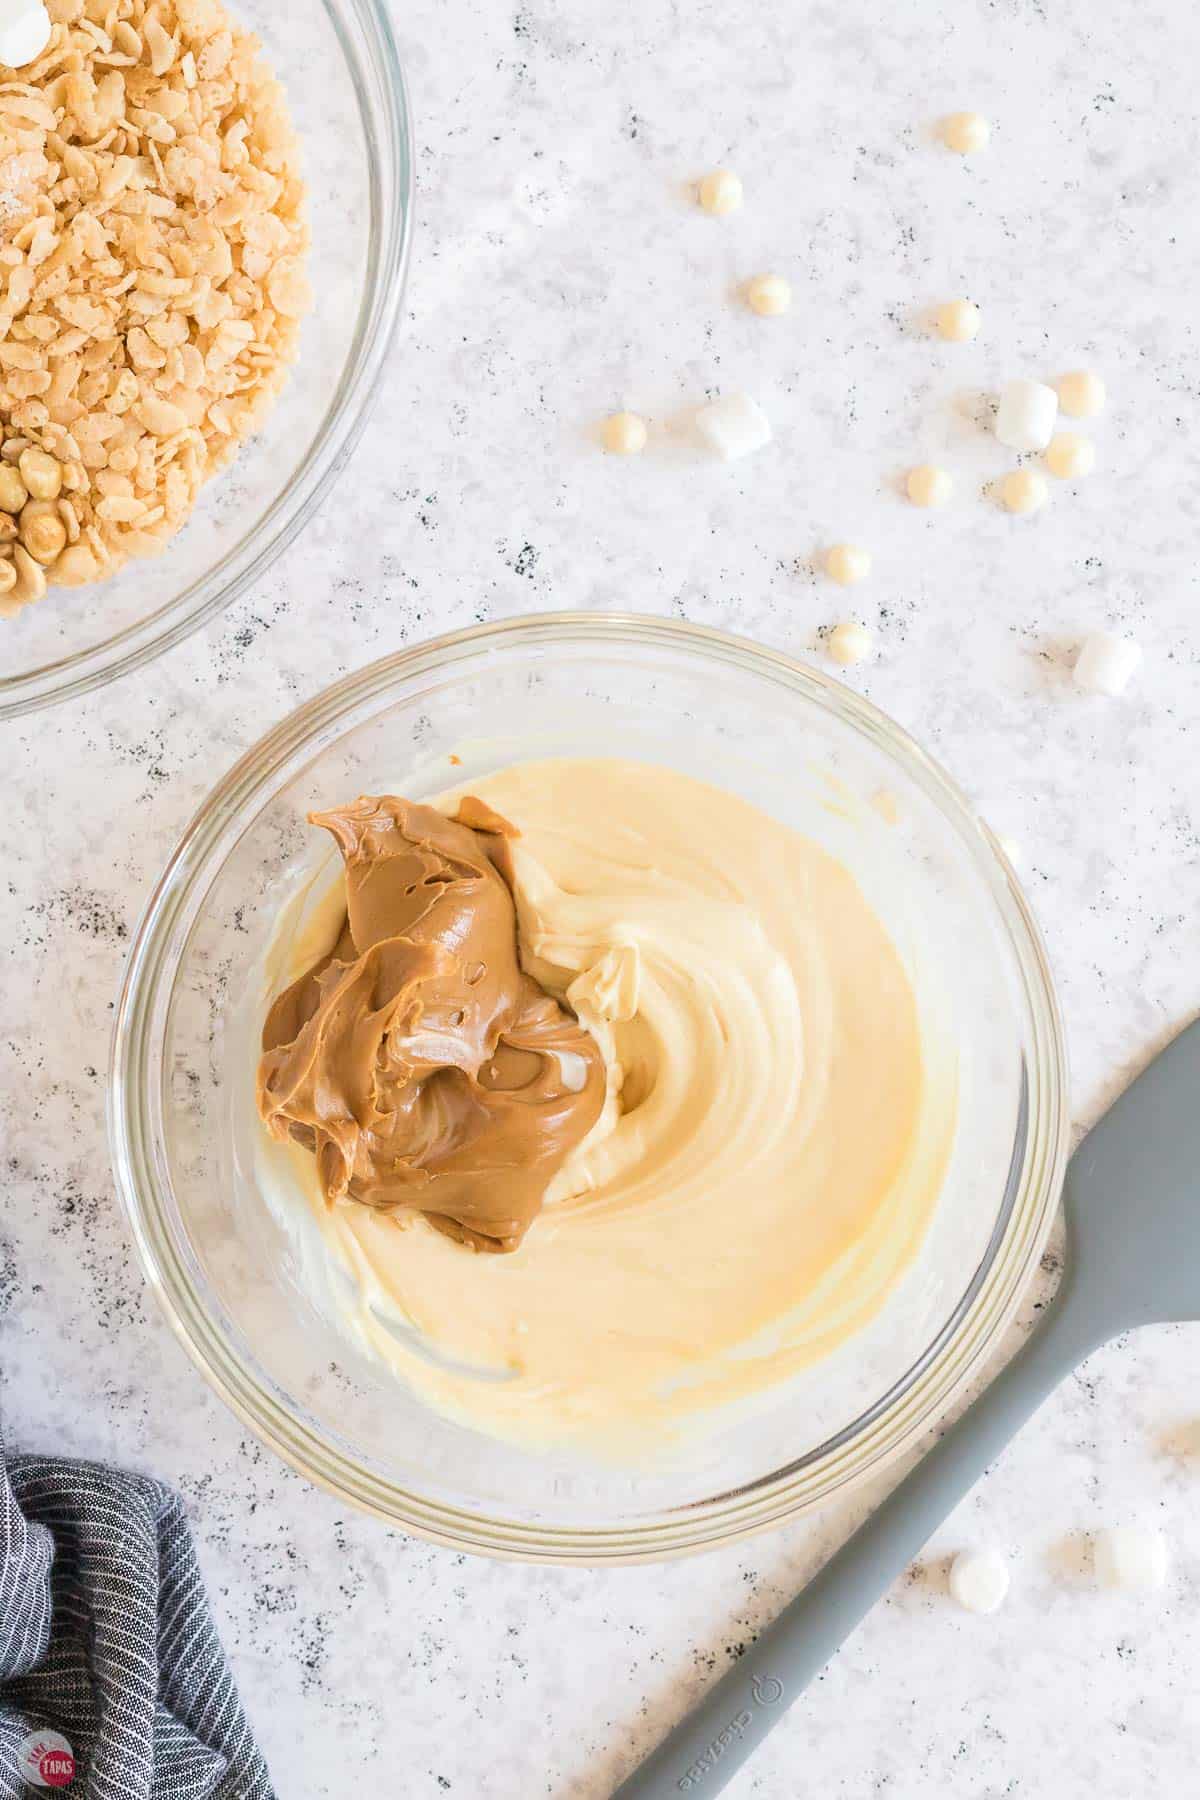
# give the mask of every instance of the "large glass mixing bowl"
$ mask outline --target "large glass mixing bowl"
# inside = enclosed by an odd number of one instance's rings
[[[1037,1264],[1056,1204],[1067,1140],[1063,1036],[1042,946],[1018,886],[990,838],[946,776],[884,715],[843,686],[784,654],[706,629],[632,616],[558,614],[467,630],[375,663],[309,702],[264,738],[215,789],[187,831],[151,900],[132,952],[115,1032],[109,1115],[117,1176],[147,1275],[181,1340],[213,1386],[252,1429],[298,1469],[352,1503],[441,1542],[497,1554],[585,1562],[654,1558],[734,1539],[818,1505],[884,1466],[931,1424],[997,1341]],[[259,1192],[249,1074],[264,1002],[264,956],[283,909],[306,889],[320,855],[305,813],[363,792],[397,787],[417,798],[512,762],[542,755],[600,753],[656,761],[728,787],[816,838],[853,868],[909,966],[931,1034],[958,1059],[958,1133],[933,1221],[918,1256],[873,1322],[750,1414],[724,1417],[659,1460],[599,1466],[571,1454],[519,1450],[435,1415],[321,1316],[302,1281],[293,1242]]]
[[[379,383],[402,298],[410,232],[412,165],[408,109],[386,0],[295,0],[283,7],[264,0],[230,0],[230,10],[261,37],[267,59],[287,90],[288,103],[302,143],[312,239],[309,267],[315,306],[303,324],[299,360],[260,434],[243,447],[233,466],[207,484],[189,521],[160,557],[133,560],[107,581],[82,588],[51,587],[45,598],[0,623],[0,718],[16,715],[104,684],[178,642],[254,583],[309,519],[351,452]]]

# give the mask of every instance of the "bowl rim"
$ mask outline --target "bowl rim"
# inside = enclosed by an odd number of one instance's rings
[[[460,1550],[534,1562],[601,1564],[658,1561],[739,1540],[799,1516],[853,1490],[905,1454],[947,1411],[994,1350],[1024,1296],[1056,1215],[1070,1134],[1065,1034],[1045,948],[1028,904],[995,838],[941,767],[878,707],[832,677],[783,651],[710,627],[642,614],[567,611],[523,616],[444,634],[375,661],[316,694],[267,732],[218,783],[190,821],[146,905],[130,951],[114,1025],[108,1086],[108,1124],[115,1178],[147,1280],[189,1356],[233,1412],[296,1471],[341,1499],[428,1540]],[[295,758],[309,759],[332,735],[342,715],[385,700],[399,679],[446,671],[495,645],[636,642],[652,647],[684,649],[770,677],[828,709],[899,761],[944,813],[991,891],[1014,953],[1027,1012],[1031,1054],[1022,1071],[1021,1107],[1029,1129],[1023,1166],[1013,1166],[990,1243],[955,1309],[926,1351],[867,1411],[813,1451],[735,1491],[616,1525],[557,1526],[520,1517],[494,1518],[402,1489],[333,1445],[247,1370],[203,1302],[168,1225],[161,1189],[165,1174],[153,1135],[153,1020],[170,999],[161,981],[178,925],[200,878],[214,874],[209,859],[253,800],[279,782]]]
[[[310,521],[353,452],[370,415],[381,384],[381,372],[395,335],[407,280],[413,224],[414,158],[410,102],[386,0],[343,0],[363,31],[370,82],[352,57],[346,56],[363,126],[368,164],[369,229],[362,302],[346,365],[307,455],[286,488],[218,563],[155,612],[98,643],[8,676],[0,673],[0,720],[11,719],[82,695],[133,670],[174,646],[221,612],[258,580]],[[346,24],[328,0],[320,0],[340,43],[346,45]]]

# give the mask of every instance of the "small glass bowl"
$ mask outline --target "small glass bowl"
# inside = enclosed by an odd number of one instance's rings
[[[241,1419],[299,1470],[349,1502],[438,1541],[495,1555],[594,1563],[658,1558],[738,1539],[824,1503],[880,1469],[928,1429],[997,1342],[1038,1262],[1058,1197],[1068,1137],[1063,1035],[1043,948],[1019,888],[990,836],[943,773],[884,715],[852,691],[788,656],[708,629],[634,616],[553,614],[464,631],[380,661],[319,695],[267,735],[217,786],[187,831],[152,898],[132,950],[114,1035],[109,1122],[117,1176],[148,1278],[189,1354]],[[321,856],[305,813],[364,791],[403,791],[418,798],[517,761],[557,753],[652,760],[722,784],[818,839],[855,870],[954,1048],[959,1084],[958,1134],[924,1246],[878,1316],[852,1339],[758,1406],[638,1467],[596,1466],[570,1454],[522,1451],[436,1415],[322,1318],[307,1295],[292,1242],[257,1186],[252,1069],[266,999],[265,956],[282,910],[303,893]]]
[[[410,236],[412,165],[409,113],[385,0],[306,0],[280,7],[263,0],[231,0],[231,10],[262,39],[267,60],[283,83],[303,150],[312,241],[308,270],[316,302],[302,329],[299,360],[262,430],[204,490],[187,524],[159,557],[132,560],[108,580],[82,588],[51,587],[45,598],[0,623],[0,718],[14,716],[103,685],[176,643],[222,609],[255,581],[307,522],[352,451],[380,381],[402,299]]]

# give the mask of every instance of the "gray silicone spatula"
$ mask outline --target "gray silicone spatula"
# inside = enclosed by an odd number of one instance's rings
[[[1200,1318],[1200,1020],[1184,1030],[1126,1090],[1078,1148],[1067,1169],[1064,1197],[1068,1236],[1066,1270],[1055,1301],[1031,1336],[994,1382],[672,1733],[617,1791],[612,1800],[676,1800],[681,1793],[708,1797],[719,1792],[1044,1398],[1089,1352],[1125,1330],[1149,1323]]]

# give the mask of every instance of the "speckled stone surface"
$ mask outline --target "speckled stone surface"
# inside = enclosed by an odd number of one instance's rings
[[[200,1383],[143,1290],[110,1182],[102,1118],[113,994],[142,903],[184,822],[218,775],[272,721],[344,670],[442,629],[538,608],[628,606],[720,624],[813,656],[847,599],[812,572],[814,552],[839,537],[870,546],[876,573],[858,594],[879,658],[850,676],[944,760],[998,830],[1019,840],[1066,1008],[1080,1126],[1200,1001],[1197,675],[1200,671],[1200,381],[1195,307],[1198,15],[1182,1],[1002,0],[993,5],[695,4],[493,6],[412,0],[397,17],[416,106],[419,230],[405,322],[372,428],[316,524],[249,597],[202,634],[117,686],[3,732],[6,816],[2,883],[3,1401],[13,1443],[115,1459],[175,1480],[187,1496],[227,1643],[283,1796],[602,1800],[633,1759],[855,1523],[851,1507],[728,1552],[658,1570],[555,1573],[465,1560],[348,1514],[262,1452]],[[1200,1331],[1151,1331],[1099,1354],[1046,1407],[729,1791],[733,1796],[1114,1796],[1190,1793],[1200,1752]],[[1032,519],[1010,520],[980,490],[1012,465],[981,425],[999,382],[1088,363],[1105,373],[1112,404],[1096,425],[1097,473]],[[1165,1596],[1125,1599],[1092,1591],[1083,1572],[1088,1527],[1141,1516],[1167,1531],[1174,1560]],[[713,390],[751,391],[774,420],[775,445],[731,468],[688,459],[661,426]],[[1094,626],[1134,631],[1148,652],[1137,685],[1117,703],[1077,697],[1066,678],[1071,648]],[[1013,1591],[995,1619],[958,1614],[945,1593],[945,1558],[973,1542],[1011,1552]],[[598,417],[624,403],[652,419],[651,447],[639,461],[604,459],[593,441]],[[718,223],[689,205],[687,182],[718,162],[742,174],[745,210]],[[994,124],[990,151],[965,163],[935,146],[937,116],[977,106]],[[931,304],[965,293],[985,320],[974,346],[941,346],[921,324]],[[942,461],[958,484],[946,513],[920,514],[899,497],[905,467]],[[737,283],[768,267],[793,281],[792,314],[764,322],[737,305]]]

